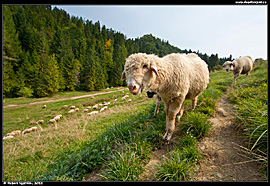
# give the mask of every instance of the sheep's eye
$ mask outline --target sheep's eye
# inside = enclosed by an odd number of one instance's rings
[[[143,69],[147,68],[147,67],[146,63],[144,66],[143,64]]]

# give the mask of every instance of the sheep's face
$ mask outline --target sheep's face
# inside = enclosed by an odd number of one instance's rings
[[[233,62],[229,61],[227,61],[222,65],[228,73],[228,71],[233,71],[234,67],[235,66]]]
[[[127,85],[129,89],[130,93],[134,94],[132,95],[137,95],[141,93],[145,87],[147,87],[153,76],[153,71],[157,76],[158,74],[155,65],[153,65],[153,62],[151,62],[148,56],[149,55],[138,53],[140,54],[134,54],[129,56],[126,60],[126,61],[122,75],[122,79],[126,79]]]

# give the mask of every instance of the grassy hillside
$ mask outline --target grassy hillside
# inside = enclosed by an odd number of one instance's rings
[[[155,106],[155,100],[147,98],[145,92],[140,96],[130,96],[133,102],[121,101],[121,97],[129,91],[97,96],[93,99],[85,98],[47,104],[48,110],[42,110],[41,105],[18,108],[5,108],[3,112],[4,118],[3,132],[7,132],[11,130],[22,129],[29,126],[27,118],[36,120],[40,117],[48,119],[62,112],[65,118],[55,125],[42,124],[43,130],[3,141],[3,180],[61,180],[65,181],[76,180],[84,180],[87,174],[98,168],[103,167],[99,174],[102,176],[102,180],[113,181],[139,181],[152,152],[164,145],[168,147],[167,155],[162,160],[160,164],[156,166],[155,180],[169,180],[174,181],[187,180],[199,161],[203,157],[198,148],[198,141],[208,134],[212,124],[207,120],[215,115],[216,102],[226,90],[234,106],[235,114],[238,118],[237,123],[244,131],[249,141],[247,145],[248,149],[257,154],[257,158],[266,157],[267,144],[267,62],[254,63],[254,70],[249,77],[241,75],[237,83],[233,84],[233,74],[222,71],[211,73],[209,86],[198,99],[198,105],[194,111],[185,111],[180,123],[176,123],[179,132],[175,135],[179,140],[170,144],[163,144],[162,139],[165,129],[165,113],[161,104],[160,112],[156,118],[152,117]],[[82,112],[82,108],[104,101],[111,101],[117,96],[119,101],[109,106],[108,110],[95,116],[87,117]],[[64,115],[65,111],[59,110],[63,104],[75,105],[80,108],[80,112],[70,115]],[[185,101],[185,109],[187,110],[191,101]]]
[[[252,153],[256,159],[260,159],[263,163],[262,165],[266,172],[267,164],[267,141],[268,139],[267,118],[268,113],[267,110],[267,62],[265,59],[254,64],[254,68],[249,77],[244,76],[240,76],[237,81],[232,87],[229,93],[229,98],[232,104],[234,104],[234,109],[237,119],[236,123],[242,128],[247,137],[248,141],[248,148],[247,153]]]

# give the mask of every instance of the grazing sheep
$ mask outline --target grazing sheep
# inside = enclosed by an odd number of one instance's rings
[[[14,138],[14,136],[7,136],[3,137],[3,140],[8,139]]]
[[[102,108],[101,107],[100,112],[102,112],[107,109],[109,108],[106,106]]]
[[[44,122],[44,120],[39,120],[35,123],[38,124],[43,124]]]
[[[89,116],[95,115],[99,113],[98,111],[93,111],[89,113],[86,115]]]
[[[70,109],[75,109],[75,106],[71,106]]]
[[[88,106],[87,109],[91,109],[91,106]]]
[[[94,109],[98,109],[98,105],[97,104],[92,107]]]
[[[126,100],[126,98],[130,97],[128,95],[124,95],[126,96],[122,97],[122,101]]]
[[[57,117],[54,117],[54,120],[58,122],[58,120],[59,122],[61,118],[59,116],[55,116]]]
[[[22,133],[22,134],[31,133],[32,132],[32,128],[28,128],[30,129],[25,129]]]
[[[78,112],[79,110],[79,108],[75,108],[75,111]]]
[[[56,120],[55,119],[51,119],[47,122],[49,123],[53,123],[52,124],[56,123]]]
[[[45,105],[43,107],[45,110],[47,106]]]
[[[76,111],[73,109],[67,112],[69,113],[66,114],[70,114]]]
[[[63,115],[58,115],[55,117],[60,117],[61,120],[62,116]]]
[[[209,73],[207,65],[198,55],[193,53],[187,54],[175,54],[177,53],[170,54],[161,58],[152,54],[148,55],[144,53],[131,54],[126,60],[123,73],[122,74],[122,79],[126,79],[127,85],[130,92],[134,95],[138,95],[145,88],[155,92],[159,95],[164,102],[166,114],[166,132],[162,140],[170,140],[175,129],[175,118],[179,113],[178,120],[180,120],[184,110],[184,103],[185,99],[192,99],[191,108],[194,109],[196,105],[198,96],[205,90],[209,81]]]
[[[63,105],[61,108],[61,110],[65,110],[68,109],[68,105]]]
[[[6,136],[14,136],[22,134],[21,133],[21,131],[19,130],[15,130],[17,131],[12,131],[11,133],[7,133]]]
[[[31,127],[30,129],[33,131],[37,131],[39,129],[36,127]]]
[[[131,102],[133,100],[131,99],[130,99],[126,102]]]
[[[88,112],[90,110],[88,109],[84,109],[83,112]]]
[[[227,72],[230,71],[232,71],[234,75],[234,82],[236,82],[237,78],[240,74],[246,74],[247,77],[250,73],[253,67],[253,59],[249,56],[245,56],[236,59],[231,62],[232,61],[226,61],[223,65],[223,66]]]
[[[19,130],[15,130],[17,131],[13,131],[11,132],[15,135],[12,136],[20,135],[21,133],[21,131]]]
[[[117,99],[114,99],[114,101],[117,101]]]

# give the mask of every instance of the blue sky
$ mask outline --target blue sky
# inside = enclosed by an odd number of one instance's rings
[[[195,5],[190,6],[184,5],[132,5],[58,5],[56,7],[66,10],[69,14],[91,20],[94,22],[99,21],[101,25],[105,25],[107,28],[111,28],[124,34],[128,38],[137,38],[150,33],[155,36],[168,41],[171,44],[182,49],[190,49],[194,51],[198,50],[209,55],[218,53],[220,57],[228,57],[231,53],[235,59],[240,56],[249,55],[254,59],[261,57],[267,60],[267,6],[263,5],[253,6],[222,5],[217,6]]]

